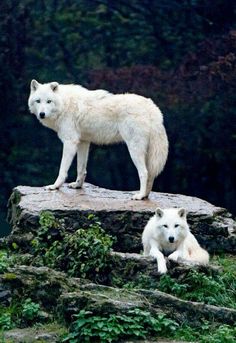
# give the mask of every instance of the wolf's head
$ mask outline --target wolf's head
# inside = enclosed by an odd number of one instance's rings
[[[45,119],[49,118],[53,119],[57,116],[61,109],[61,99],[58,93],[59,85],[57,82],[53,82],[49,83],[41,84],[35,80],[32,80],[30,87],[30,95],[28,100],[28,104],[30,112],[36,115],[39,120],[43,122]]]
[[[167,243],[176,243],[180,242],[185,238],[188,233],[189,229],[187,222],[186,215],[186,210],[182,208],[175,208],[163,209],[157,208],[155,212],[157,227],[161,240]]]

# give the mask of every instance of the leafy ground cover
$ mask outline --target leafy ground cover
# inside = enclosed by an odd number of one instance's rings
[[[43,212],[40,217],[39,228],[36,235],[32,240],[27,252],[29,259],[14,242],[10,248],[0,250],[0,273],[9,279],[16,277],[7,270],[18,264],[29,264],[37,266],[46,266],[67,273],[68,277],[78,277],[91,280],[92,282],[109,284],[132,290],[139,288],[156,289],[176,296],[183,299],[221,306],[236,308],[236,273],[235,268],[236,256],[224,254],[212,257],[211,262],[221,268],[218,272],[203,273],[193,269],[177,278],[166,274],[155,281],[142,274],[133,282],[126,282],[107,277],[111,272],[110,252],[112,248],[113,241],[112,237],[106,234],[94,216],[90,217],[91,223],[86,230],[78,228],[75,232],[71,232],[66,229],[63,220],[58,220],[49,212]],[[0,308],[0,329],[2,333],[2,341],[6,342],[3,333],[13,328],[36,327],[46,327],[50,325],[59,325],[62,329],[58,342],[67,342],[71,343],[82,342],[119,342],[123,339],[139,339],[149,337],[159,337],[196,342],[218,343],[222,342],[231,343],[235,342],[236,328],[226,324],[219,325],[213,321],[202,320],[197,327],[187,322],[181,323],[163,314],[154,314],[148,310],[137,309],[129,310],[125,313],[109,313],[99,314],[91,312],[85,308],[77,313],[73,318],[71,325],[67,328],[63,319],[58,317],[54,312],[47,314],[41,304],[31,298],[17,295],[9,304],[3,304]]]

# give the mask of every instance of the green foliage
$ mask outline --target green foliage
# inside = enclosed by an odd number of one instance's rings
[[[15,299],[12,301],[10,306],[6,307],[0,307],[0,330],[8,330],[14,327],[19,327],[36,323],[40,318],[39,319],[40,306],[39,304],[34,302],[29,298],[25,299]]]
[[[6,312],[1,314],[0,315],[0,330],[8,330],[12,328],[12,325],[11,314]]]
[[[177,282],[174,278],[172,278],[168,275],[162,275],[158,284],[158,289],[165,292],[169,293],[169,292],[177,296],[181,296],[181,295],[185,294],[188,289],[188,285],[186,284],[181,284]]]
[[[204,302],[208,304],[230,307],[236,308],[236,295],[235,291],[236,285],[235,273],[221,272],[215,275],[207,275],[203,273],[192,270],[186,275],[179,280],[177,280],[167,275],[162,276],[157,286],[159,290],[178,296],[186,300]]]
[[[4,272],[7,268],[9,266],[9,262],[7,253],[4,251],[0,251],[0,273]]]
[[[203,343],[223,343],[221,342],[228,343],[235,343],[236,335],[236,328],[225,324],[226,325],[221,325],[218,327],[217,327],[213,332],[212,327],[208,326],[209,333],[204,335],[200,338],[200,342]]]
[[[22,299],[18,300],[12,299],[10,305],[8,306],[0,306],[0,322],[5,323],[4,325],[0,324],[0,331],[3,330],[8,330],[12,328],[20,326],[22,323]]]
[[[153,315],[149,312],[139,309],[130,310],[125,314],[112,314],[104,316],[94,315],[91,312],[83,310],[76,316],[76,321],[73,323],[71,333],[62,341],[64,342],[75,343],[79,341],[87,342],[96,341],[103,343],[110,342],[115,342],[123,338],[144,338],[149,335],[163,335],[168,336],[177,330],[178,324],[174,321],[169,319],[164,315]]]
[[[169,319],[163,315],[154,315],[146,311],[138,309],[129,311],[125,314],[117,315],[110,314],[105,316],[95,315],[89,311],[81,310],[79,314],[75,316],[76,318],[75,322],[72,324],[70,332],[65,338],[63,342],[73,343],[82,342],[88,343],[93,342],[107,343],[108,342],[116,342],[125,339],[134,339],[151,337],[153,338],[162,337],[180,340],[204,343],[234,343],[236,335],[236,327],[225,324],[219,325],[215,323],[205,321],[198,327],[194,327],[184,324],[180,326],[177,322]]]
[[[32,252],[34,255],[34,262],[38,264],[45,265],[57,269],[65,271],[71,276],[87,278],[98,281],[101,281],[108,277],[107,271],[109,264],[109,255],[113,242],[112,238],[102,229],[99,222],[90,214],[87,219],[91,222],[86,229],[79,229],[74,232],[70,232],[65,226],[65,222],[61,219],[56,219],[51,212],[43,212],[40,217],[40,227],[37,233],[37,237],[31,241],[32,248]]]
[[[0,273],[2,273],[6,271],[8,267],[12,266],[13,262],[13,257],[11,256],[9,256],[8,252],[4,250],[0,250]]]
[[[205,271],[197,271],[193,269],[177,278],[169,275],[170,274],[162,275],[159,280],[154,277],[137,273],[136,277],[131,281],[127,281],[116,275],[112,279],[112,285],[129,289],[137,288],[156,289],[176,296],[186,300],[202,302],[209,304],[228,307],[236,308],[236,291],[235,293],[236,286],[235,257],[231,255],[227,256],[215,257],[213,259],[222,269],[217,272]]]
[[[186,299],[189,300],[204,301],[209,304],[227,306],[233,305],[236,306],[235,302],[230,301],[230,292],[228,292],[227,286],[225,283],[226,276],[224,279],[222,275],[213,277],[202,274],[192,270],[186,278],[185,282],[189,285],[188,290],[186,294]],[[233,279],[232,282],[235,283]]]
[[[38,316],[40,308],[40,306],[39,304],[34,302],[29,298],[27,298],[23,304],[22,307],[22,313],[23,317],[26,321],[30,321],[30,322],[36,319]]]
[[[226,325],[228,324],[223,324],[219,326],[215,323],[205,322],[198,328],[193,328],[187,325],[182,326],[175,332],[174,338],[178,340],[185,340],[189,342],[210,343],[234,343],[236,335],[236,328],[232,326]]]
[[[55,220],[55,216],[49,211],[42,211],[40,215],[39,221],[41,232],[41,234],[43,234],[45,230],[46,231],[51,228],[57,228],[59,223],[59,222]]]

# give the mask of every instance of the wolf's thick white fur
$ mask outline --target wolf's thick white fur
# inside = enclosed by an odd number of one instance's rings
[[[166,261],[163,252],[168,255],[168,259],[177,261],[179,259],[183,261],[189,261],[201,264],[208,264],[209,260],[209,255],[207,251],[200,247],[200,246],[193,234],[191,233],[187,222],[185,209],[182,208],[178,209],[174,208],[164,209],[157,208],[153,217],[151,217],[145,228],[142,235],[142,240],[144,251],[144,255],[155,257],[157,260],[158,268],[158,272],[162,274],[167,272]]]
[[[49,190],[57,189],[65,182],[69,168],[77,152],[77,178],[75,182],[68,185],[73,188],[81,188],[86,174],[86,168],[90,143],[101,144],[110,144],[124,141],[127,145],[131,157],[137,169],[140,181],[140,192],[134,195],[133,199],[143,199],[149,195],[155,178],[163,169],[168,155],[168,141],[165,129],[163,125],[163,117],[158,107],[149,99],[133,94],[119,94],[115,95],[103,90],[90,91],[78,85],[62,85],[55,82],[40,84],[35,80],[31,80],[31,90],[28,102],[30,111],[35,114],[41,123],[57,132],[59,137],[63,143],[63,154],[58,177],[53,185],[46,186]]]

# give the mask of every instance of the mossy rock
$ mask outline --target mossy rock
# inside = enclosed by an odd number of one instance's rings
[[[7,331],[3,333],[4,341],[6,343],[36,343],[34,342],[43,343],[60,343],[62,340],[63,336],[67,333],[67,329],[64,327],[56,323],[55,323],[37,327],[27,328],[23,329],[17,328],[10,330]]]
[[[211,252],[223,251],[228,252],[235,252],[236,248],[236,226],[231,214],[227,210],[213,205],[199,198],[176,194],[158,193],[152,192],[148,201],[131,201],[132,192],[113,191],[93,186],[93,185],[86,183],[82,189],[78,190],[69,189],[66,184],[59,191],[46,191],[41,187],[35,187],[19,186],[15,188],[9,202],[8,208],[9,208],[8,220],[13,227],[12,233],[13,239],[27,233],[36,234],[39,223],[39,216],[42,211],[51,211],[56,218],[63,218],[69,230],[74,231],[80,228],[86,228],[91,222],[90,218],[92,213],[101,223],[103,228],[117,240],[114,246],[115,251],[139,253],[142,248],[141,243],[141,234],[145,225],[157,206],[164,208],[171,207],[185,207],[188,213],[188,218],[192,231],[199,240],[201,244]]]

